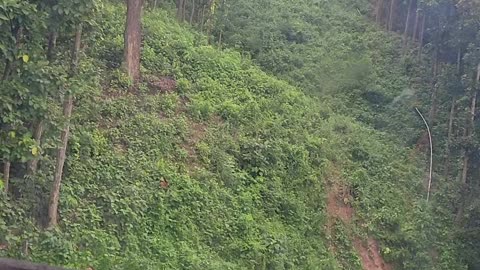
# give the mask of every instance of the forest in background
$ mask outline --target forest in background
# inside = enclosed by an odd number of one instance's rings
[[[2,73],[0,89],[0,150],[2,170],[0,200],[0,255],[75,268],[124,269],[479,269],[480,263],[479,151],[477,98],[480,78],[479,22],[480,4],[475,0],[392,0],[364,1],[210,0],[144,1],[54,0],[5,0],[0,3],[0,69]],[[423,112],[433,139],[432,171],[429,175],[429,136],[417,111]]]

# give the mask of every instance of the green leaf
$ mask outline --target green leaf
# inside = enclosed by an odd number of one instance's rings
[[[33,156],[37,156],[39,152],[39,150],[37,146],[33,146],[31,150],[31,152]]]
[[[22,56],[22,58],[24,62],[24,63],[28,63],[29,59],[29,56],[25,54]]]
[[[0,180],[0,189],[2,189],[3,191],[4,187],[4,181],[1,177]]]

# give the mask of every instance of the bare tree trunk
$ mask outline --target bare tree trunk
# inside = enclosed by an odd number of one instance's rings
[[[183,0],[182,15],[182,21],[185,22],[186,20],[186,10],[187,0]]]
[[[52,60],[55,53],[56,44],[58,35],[56,31],[52,31],[49,33],[48,42],[47,54],[47,58],[50,62]]]
[[[190,17],[189,22],[191,26],[193,24],[193,20],[195,11],[195,0],[192,0],[192,5]]]
[[[431,85],[431,106],[429,114],[430,122],[431,126],[435,124],[437,108],[437,93],[438,87],[437,80],[439,69],[439,52],[438,45],[436,45],[435,48],[434,52],[433,67],[432,66],[433,73]]]
[[[376,9],[376,21],[377,25],[381,25],[383,12],[384,8],[384,0],[377,0]]]
[[[3,173],[4,189],[5,193],[8,193],[9,189],[10,171],[11,164],[10,161],[6,160],[4,162]]]
[[[461,73],[461,69],[462,55],[462,50],[459,46],[457,54],[457,72],[460,76]]]
[[[410,0],[408,6],[407,14],[404,31],[403,38],[403,45],[404,53],[408,45],[408,33],[410,24],[411,16],[413,5],[415,0]]]
[[[58,222],[58,208],[60,189],[65,161],[69,135],[70,131],[70,120],[73,108],[73,97],[72,93],[69,93],[66,98],[63,105],[63,114],[67,122],[61,134],[61,144],[57,151],[56,164],[53,184],[50,197],[48,212],[48,227],[51,228],[57,226]],[[71,69],[71,76],[76,75],[79,61],[82,32],[82,26],[78,25],[76,30],[74,46],[72,50]]]
[[[450,173],[450,147],[453,137],[453,126],[455,114],[456,104],[456,98],[454,97],[453,96],[450,110],[448,126],[447,138],[446,147],[445,162],[444,169],[445,167],[444,175],[447,179]]]
[[[43,134],[44,128],[44,121],[38,121],[35,126],[34,129],[34,139],[40,146],[41,142],[41,139]],[[35,174],[38,168],[39,157],[37,156],[32,160],[28,162],[27,163],[27,175],[31,175]]]
[[[141,14],[142,10],[143,0],[127,0],[127,16],[124,37],[124,64],[128,75],[133,82],[137,83],[140,77],[140,57],[142,33],[141,30]]]
[[[425,13],[422,13],[422,20],[419,37],[419,46],[418,57],[421,61],[421,57],[423,50],[423,44],[425,27],[426,15]]]
[[[418,28],[419,21],[420,11],[418,8],[416,11],[416,15],[415,20],[414,27],[412,35],[412,40],[415,41],[416,39]]]
[[[391,0],[389,12],[388,25],[388,30],[391,31],[393,30],[394,23],[396,10],[396,0]]]
[[[176,0],[176,4],[177,12],[176,14],[177,18],[178,21],[181,22],[183,21],[183,13],[184,1],[186,0]]]
[[[476,89],[475,88],[473,95],[472,93],[470,108],[470,117],[469,117],[465,133],[465,138],[469,138],[473,135],[474,131],[474,125],[476,109],[476,106],[478,90]],[[462,177],[461,180],[462,184],[466,184],[467,182],[468,173],[469,155],[469,154],[466,148],[464,152],[463,163]],[[480,63],[477,68],[476,87],[477,88],[479,87],[480,77]]]
[[[471,101],[470,116],[466,134],[466,138],[470,138],[472,136],[474,127],[473,125],[475,118],[476,104],[477,96],[477,92],[476,90],[471,99]],[[468,173],[469,158],[469,154],[467,150],[464,151],[463,166],[461,183],[466,185],[467,181]]]
[[[153,8],[156,9],[157,5],[157,0],[155,0],[154,3],[154,4]]]
[[[204,32],[205,18],[205,6],[202,7],[201,23],[201,30],[202,34]]]
[[[23,33],[23,29],[24,30],[22,26],[20,26],[11,31],[13,32],[12,33],[15,37],[15,48],[18,52],[22,46]],[[8,80],[11,74],[16,68],[15,64],[19,61],[14,61],[6,60],[5,63],[4,72],[2,77],[2,81]]]
[[[221,30],[219,35],[218,46],[220,49],[222,45],[223,30]]]

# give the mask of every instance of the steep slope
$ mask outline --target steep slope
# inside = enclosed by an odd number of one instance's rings
[[[219,50],[207,45],[203,36],[178,25],[163,10],[146,14],[143,53],[144,81],[133,91],[119,69],[123,47],[122,40],[123,11],[107,4],[100,25],[102,35],[93,40],[83,65],[96,75],[102,87],[87,89],[77,98],[64,182],[61,194],[61,222],[59,230],[43,231],[37,217],[46,210],[39,202],[45,201],[51,175],[51,160],[45,159],[41,170],[29,183],[35,192],[22,190],[25,179],[13,179],[13,189],[23,191],[15,200],[1,195],[0,206],[0,255],[81,268],[92,266],[96,269],[358,269],[361,264],[353,239],[378,239],[378,253],[400,269],[430,269],[432,264],[429,251],[432,220],[424,211],[421,169],[416,168],[416,160],[404,149],[397,147],[382,133],[333,112],[330,104],[308,97],[299,89],[269,75],[236,52]],[[327,210],[328,182],[343,182],[351,194],[349,203],[356,209],[355,219],[350,222],[335,221],[333,239],[325,228],[329,222]],[[456,261],[444,265],[453,269]]]

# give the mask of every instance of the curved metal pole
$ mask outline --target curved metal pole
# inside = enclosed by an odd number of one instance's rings
[[[432,180],[433,162],[433,148],[432,137],[429,125],[422,113],[417,109],[419,108],[414,108],[421,117],[425,125],[429,136],[430,156],[429,176],[428,180],[427,199],[427,203],[429,200],[431,189]]]

